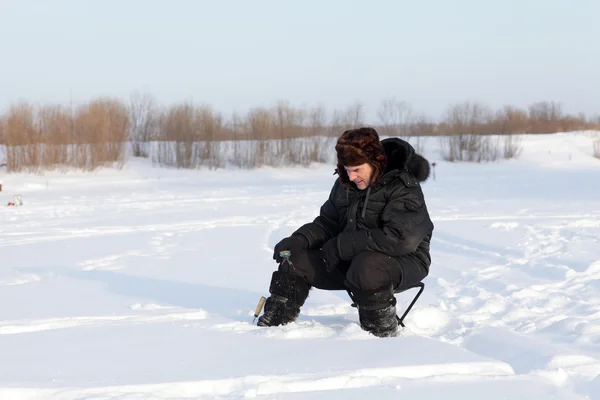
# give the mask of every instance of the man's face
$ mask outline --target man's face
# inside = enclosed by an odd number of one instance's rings
[[[349,177],[350,181],[356,184],[357,188],[361,190],[365,189],[369,186],[371,177],[373,170],[372,166],[367,163],[358,166],[348,167],[344,167]]]

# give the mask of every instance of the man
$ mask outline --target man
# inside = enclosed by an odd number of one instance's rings
[[[350,290],[357,306],[361,328],[379,337],[395,336],[398,328],[395,304],[394,289],[421,281],[428,275],[431,262],[430,247],[433,225],[428,213],[420,183],[428,178],[430,170],[428,161],[416,153],[410,144],[398,138],[392,138],[381,141],[375,129],[361,128],[345,131],[336,143],[338,177],[333,186],[328,199],[322,206],[318,217],[297,229],[291,236],[282,240],[275,246],[273,258],[281,265],[273,273],[269,291],[270,295],[265,304],[264,313],[259,319],[258,326],[274,326],[286,324],[296,319],[312,287],[327,290]],[[289,264],[279,254],[286,249],[291,252]]]

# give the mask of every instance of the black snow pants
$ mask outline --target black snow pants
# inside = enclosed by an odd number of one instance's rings
[[[337,271],[331,272],[327,271],[319,249],[309,249],[293,254],[290,259],[295,270],[288,271],[289,266],[285,261],[280,267],[281,272],[287,272],[305,278],[310,286],[325,290],[345,290],[344,280],[358,290],[371,292],[391,286],[396,290],[407,287],[422,280],[428,275],[428,271],[417,257],[410,255],[398,257],[392,257],[376,252],[368,252],[360,253],[350,261],[341,261],[337,267]]]

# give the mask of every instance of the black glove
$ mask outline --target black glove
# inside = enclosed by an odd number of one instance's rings
[[[308,247],[308,242],[306,238],[301,235],[298,234],[285,238],[275,245],[274,250],[273,258],[276,262],[280,263],[283,261],[283,257],[280,256],[280,252],[285,250],[289,250],[293,254],[297,252],[300,252]]]
[[[341,262],[339,255],[337,245],[337,238],[335,237],[325,243],[322,247],[321,251],[324,262],[325,262],[327,271],[332,272],[337,266]]]

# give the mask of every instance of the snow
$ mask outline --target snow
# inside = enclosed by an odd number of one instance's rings
[[[270,276],[276,266],[271,257],[274,243],[316,215],[333,182],[332,165],[252,170],[187,171],[153,167],[146,159],[132,159],[123,170],[104,169],[93,173],[2,174],[3,185],[0,200],[0,399],[168,399],[197,398],[322,399],[402,398],[437,399],[600,399],[600,160],[592,157],[593,132],[524,136],[522,155],[516,160],[477,164],[445,162],[438,157],[437,139],[427,138],[425,156],[436,163],[436,178],[422,185],[435,226],[432,248],[433,263],[423,294],[406,319],[406,327],[398,338],[379,339],[359,329],[357,314],[344,291],[312,291],[297,322],[283,327],[259,328],[251,322],[260,296],[267,296]],[[397,294],[400,314],[417,290]],[[22,195],[22,207],[6,207],[16,194]]]

